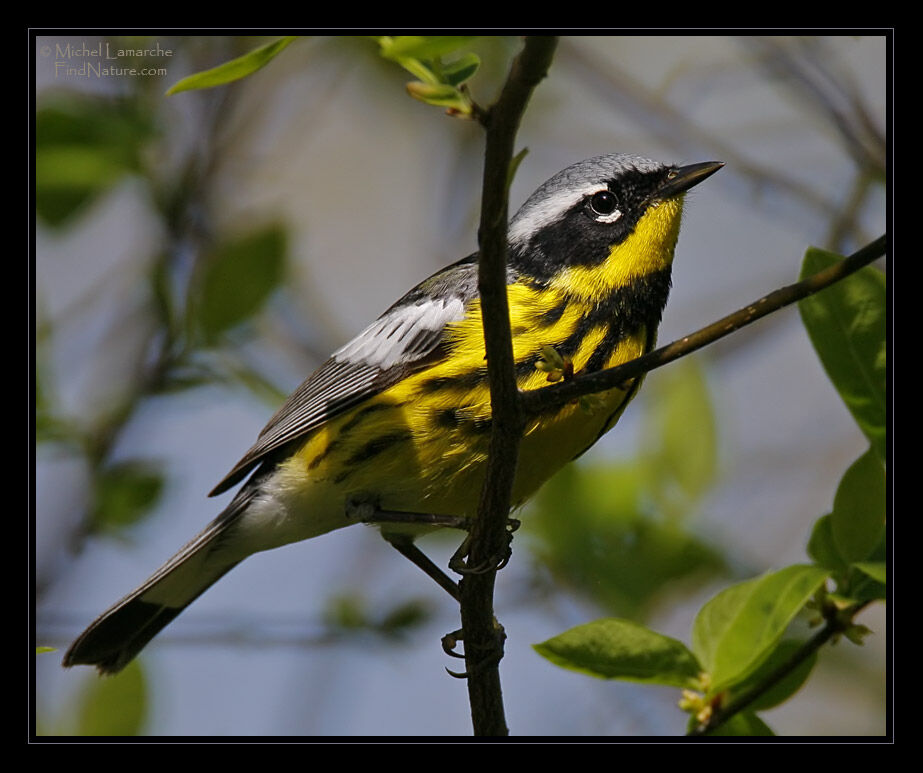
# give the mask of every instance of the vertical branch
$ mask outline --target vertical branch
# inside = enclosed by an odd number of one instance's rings
[[[520,120],[533,91],[545,75],[553,57],[557,41],[554,37],[527,37],[497,101],[482,119],[487,128],[479,241],[479,281],[492,409],[492,426],[488,464],[477,517],[471,528],[467,565],[474,570],[463,578],[460,587],[461,614],[472,719],[475,736],[507,735],[499,676],[499,661],[502,656],[502,630],[493,615],[493,593],[497,561],[506,548],[506,530],[523,420],[515,376],[506,284],[508,205],[508,173]]]

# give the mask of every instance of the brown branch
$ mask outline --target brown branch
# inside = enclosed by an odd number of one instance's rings
[[[478,736],[507,736],[498,665],[502,657],[503,633],[493,614],[493,594],[497,562],[507,548],[507,523],[520,440],[525,417],[554,409],[580,396],[609,389],[698,349],[770,313],[821,290],[884,254],[886,237],[880,238],[843,262],[791,286],[785,287],[693,334],[624,365],[534,391],[520,392],[516,386],[506,286],[508,172],[520,119],[533,91],[546,73],[556,48],[556,38],[527,37],[498,100],[488,111],[478,113],[478,119],[487,129],[479,242],[480,246],[479,280],[492,408],[492,428],[487,469],[478,512],[466,543],[468,569],[459,585],[466,668],[474,733]]]
[[[478,736],[507,736],[499,674],[499,661],[502,656],[502,631],[493,614],[493,592],[498,558],[507,550],[507,522],[511,505],[511,493],[523,423],[515,377],[506,283],[508,204],[508,173],[520,120],[535,87],[545,76],[558,41],[553,37],[527,37],[499,97],[482,120],[487,128],[479,241],[479,283],[492,407],[492,428],[487,469],[477,516],[472,526],[467,545],[467,565],[469,569],[460,583],[461,618],[464,635],[467,676],[474,734]]]
[[[796,283],[779,289],[727,316],[685,337],[622,365],[595,373],[583,375],[536,390],[520,393],[520,402],[526,416],[533,416],[559,407],[582,396],[614,388],[716,341],[767,315],[824,289],[884,255],[886,251],[887,237],[883,235],[842,261]]]

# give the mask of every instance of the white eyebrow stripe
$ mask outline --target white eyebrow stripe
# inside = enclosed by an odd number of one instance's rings
[[[591,192],[596,192],[604,188],[604,186],[595,185],[590,188],[583,188],[579,190],[562,191],[557,194],[544,199],[537,204],[532,204],[521,209],[510,224],[508,235],[510,243],[516,243],[526,241],[533,235],[543,228],[558,220],[562,215],[582,200]]]
[[[660,162],[630,154],[609,154],[588,159],[568,167],[549,179],[532,194],[513,218],[509,226],[509,239],[512,244],[523,244],[543,228],[559,220],[563,214],[585,197],[606,189],[608,184],[629,172],[645,174],[667,170],[667,166]]]

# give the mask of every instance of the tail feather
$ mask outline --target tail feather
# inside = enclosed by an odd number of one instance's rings
[[[69,648],[63,660],[63,666],[86,665],[95,665],[101,674],[114,674],[120,671],[165,627],[202,593],[236,564],[232,564],[205,584],[181,606],[170,606],[145,601],[140,589],[124,599],[104,613],[91,624]]]
[[[96,666],[101,674],[114,674],[123,669],[141,650],[148,642],[181,612],[183,608],[174,608],[148,603],[136,598],[128,601],[122,606],[108,611],[93,623],[72,645],[64,657],[63,663],[65,667],[84,664]]]
[[[97,618],[74,642],[64,656],[63,666],[93,665],[103,674],[114,674],[121,670],[166,626],[200,595],[241,561],[243,556],[230,554],[222,549],[227,532],[252,499],[255,491],[241,492],[211,524],[152,575],[146,582]]]

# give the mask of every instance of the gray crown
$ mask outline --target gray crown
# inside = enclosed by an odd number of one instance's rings
[[[628,154],[608,154],[587,159],[571,165],[553,176],[537,189],[525,202],[510,222],[509,233],[511,242],[525,241],[538,230],[556,220],[582,198],[626,171],[654,172],[666,167],[663,163],[642,157]]]

